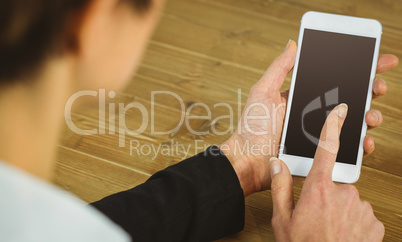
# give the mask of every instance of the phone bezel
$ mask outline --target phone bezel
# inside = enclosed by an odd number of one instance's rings
[[[376,42],[375,47],[368,91],[366,100],[365,113],[370,109],[372,97],[372,90],[373,82],[375,77],[382,32],[382,25],[378,20],[332,14],[309,11],[305,13],[302,18],[299,33],[297,54],[292,76],[287,108],[279,153],[279,159],[283,160],[287,165],[292,175],[303,176],[307,176],[313,163],[313,159],[294,155],[283,154],[283,149],[285,142],[287,132],[289,117],[296,79],[296,76],[299,62],[300,52],[302,45],[304,30],[305,28],[309,29],[353,35],[376,38]],[[354,165],[336,162],[333,170],[332,179],[334,181],[346,183],[354,183],[359,179],[363,155],[363,142],[366,135],[367,125],[363,116],[362,124],[362,128],[356,165]]]

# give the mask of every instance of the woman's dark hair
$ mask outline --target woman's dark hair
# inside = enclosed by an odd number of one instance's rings
[[[18,79],[27,79],[38,71],[43,64],[46,58],[62,53],[72,45],[71,41],[67,39],[70,26],[66,26],[79,11],[84,9],[91,0],[0,0],[0,86],[14,82]],[[142,13],[149,9],[151,4],[151,0],[119,0],[130,4],[136,12]]]

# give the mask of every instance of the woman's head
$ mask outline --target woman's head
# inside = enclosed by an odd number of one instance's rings
[[[68,57],[73,60],[75,83],[78,88],[97,88],[101,87],[113,89],[117,89],[121,87],[139,63],[140,58],[145,48],[146,41],[152,31],[163,3],[159,0],[1,0],[0,5],[0,86],[4,86],[17,83],[41,81],[33,79],[42,72],[46,63],[56,58],[63,58]]]

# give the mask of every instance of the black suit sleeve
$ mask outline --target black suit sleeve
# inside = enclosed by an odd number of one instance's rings
[[[211,241],[242,230],[244,226],[244,196],[234,169],[226,157],[221,152],[217,146],[211,146],[205,151],[195,156],[160,171],[151,177],[144,183],[132,189],[112,195],[92,204],[95,207],[128,232],[132,237],[133,241]]]

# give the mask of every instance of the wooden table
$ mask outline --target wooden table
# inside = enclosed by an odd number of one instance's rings
[[[213,108],[215,103],[226,102],[234,108],[235,126],[237,122],[237,102],[240,88],[241,104],[245,103],[249,89],[257,81],[273,59],[282,52],[289,38],[297,40],[301,16],[307,11],[312,10],[379,19],[383,26],[381,53],[392,53],[402,58],[402,0],[361,0],[357,1],[291,0],[286,1],[264,0],[169,0],[158,28],[150,43],[146,56],[137,74],[128,88],[111,101],[115,103],[141,103],[150,113],[151,109],[151,91],[161,90],[174,92],[182,98],[186,107],[198,102],[207,104],[212,110],[211,119],[228,113],[228,107]],[[113,193],[133,187],[143,182],[152,174],[183,159],[184,151],[174,152],[168,155],[159,155],[153,160],[154,154],[144,155],[130,154],[130,140],[139,141],[144,153],[148,153],[146,146],[163,144],[172,147],[172,141],[185,145],[194,145],[194,140],[200,140],[199,146],[222,143],[231,135],[192,135],[186,127],[181,129],[173,135],[151,135],[151,119],[145,132],[137,136],[126,136],[125,147],[119,147],[119,134],[109,134],[109,115],[106,115],[106,134],[87,136],[75,134],[66,127],[63,132],[57,162],[55,184],[75,194],[87,202],[91,202]],[[389,90],[387,95],[373,102],[373,108],[383,111],[384,121],[382,126],[367,133],[375,139],[376,149],[372,155],[365,158],[360,179],[356,184],[362,198],[371,203],[377,216],[386,226],[385,241],[402,241],[402,150],[401,146],[402,132],[402,65],[395,69],[379,76],[386,80]],[[246,225],[244,231],[223,239],[230,241],[270,241],[274,239],[270,221],[272,214],[272,204],[270,190],[246,198]],[[165,131],[176,127],[182,113],[180,104],[175,97],[167,95],[156,95],[154,106],[156,115],[154,123],[156,131]],[[98,128],[98,110],[87,107],[73,114],[73,121],[79,128],[86,129]],[[191,120],[190,127],[198,132],[214,128],[223,131],[231,127],[227,118],[217,123],[206,120]],[[132,129],[140,128],[143,119],[140,112],[132,108],[126,115],[127,126]],[[295,177],[294,189],[296,200],[299,195],[304,179]],[[206,110],[197,106],[190,114],[205,115]],[[289,74],[282,89],[288,88],[290,79]],[[192,148],[189,155],[193,155],[198,151]],[[116,116],[115,127],[118,132],[118,120]]]

